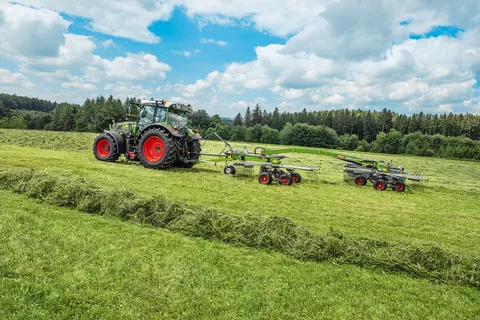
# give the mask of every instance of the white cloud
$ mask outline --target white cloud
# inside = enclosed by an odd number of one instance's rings
[[[344,103],[344,97],[338,94],[334,94],[324,99],[324,102],[328,104],[332,104],[339,105]]]
[[[195,55],[199,53],[201,51],[198,49],[196,49],[192,51],[181,51],[171,50],[171,52],[177,55],[182,55],[186,57],[190,57]]]
[[[123,99],[127,97],[135,97],[143,99],[149,99],[152,92],[151,90],[145,88],[141,85],[132,86],[125,83],[108,83],[104,86],[104,90],[109,93],[115,94],[115,97],[121,98]]]
[[[37,10],[19,5],[13,5],[9,3],[0,3],[0,54],[8,56],[14,56],[37,57],[48,56],[50,57],[58,55],[58,47],[64,43],[64,33],[67,32],[70,23],[61,17],[58,13],[51,10],[43,9]]]
[[[239,110],[245,111],[244,110],[250,105],[245,101],[241,100],[230,104],[230,109]]]
[[[360,3],[356,0],[345,0],[328,4],[325,11],[321,13],[316,23],[308,26],[302,31],[289,40],[284,50],[285,53],[294,53],[300,51],[313,52],[320,57],[330,58],[360,59],[370,57],[377,58],[383,55],[386,50],[392,44],[394,24],[398,25],[394,18],[394,8],[391,1],[377,0],[371,0]]]
[[[34,85],[27,77],[20,73],[13,73],[6,69],[0,68],[0,85],[5,86],[3,85],[16,86],[29,87],[33,87]]]
[[[62,83],[62,87],[65,88],[75,89],[86,90],[95,90],[96,88],[96,86],[85,82],[83,79],[77,76],[73,77],[69,77],[71,81]]]
[[[153,81],[165,79],[166,73],[172,69],[168,64],[158,61],[157,57],[153,55],[141,52],[137,54],[128,53],[126,57],[117,57],[112,60],[103,59],[98,56],[93,56],[93,64],[86,67],[86,76],[89,81],[99,81],[104,79],[112,81]]]
[[[112,39],[109,39],[103,42],[102,43],[102,47],[107,48],[114,47],[118,47]]]
[[[212,39],[214,38],[209,39],[205,38],[201,38],[200,41],[200,43],[205,44],[216,44],[220,46],[226,46],[228,43],[226,41],[218,40]]]
[[[154,1],[138,1],[120,0],[113,3],[108,0],[59,1],[55,0],[19,0],[16,2],[29,6],[52,9],[61,12],[65,12],[71,15],[92,19],[88,25],[95,31],[115,36],[127,38],[148,43],[158,43],[161,39],[149,31],[148,28],[154,21],[168,20],[172,12],[174,7],[171,1],[160,2]]]

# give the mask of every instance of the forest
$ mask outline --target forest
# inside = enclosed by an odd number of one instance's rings
[[[404,154],[480,160],[480,115],[470,114],[426,114],[422,112],[409,115],[399,114],[386,109],[380,111],[343,109],[337,110],[309,111],[304,108],[301,112],[280,112],[277,107],[271,112],[267,112],[257,104],[236,115],[233,120],[222,118],[219,114],[211,115],[205,110],[196,110],[189,116],[189,126],[194,129],[198,129],[204,137],[213,138],[212,133],[216,132],[226,140],[263,143],[321,147],[394,154]],[[82,105],[52,102],[33,98],[4,94],[0,94],[0,128],[10,128],[61,131],[101,132],[113,121],[135,120],[138,109],[132,102],[139,101],[134,97],[123,100],[101,96],[94,99],[87,99]]]

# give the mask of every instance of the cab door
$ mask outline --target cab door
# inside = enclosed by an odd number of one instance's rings
[[[138,126],[139,132],[141,131],[145,128],[153,123],[154,123],[155,106],[144,106],[140,109],[139,113]]]

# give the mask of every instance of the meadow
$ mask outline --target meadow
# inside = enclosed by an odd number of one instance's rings
[[[1,192],[1,256],[5,258],[0,266],[2,283],[0,305],[1,318],[35,316],[64,318],[74,315],[108,318],[118,314],[125,318],[134,318],[142,313],[149,318],[164,316],[178,318],[319,318],[432,318],[471,319],[480,316],[480,291],[461,282],[443,284],[405,272],[397,272],[383,264],[341,263],[337,261],[313,262],[282,254],[282,250],[268,250],[234,246],[214,237],[210,240],[187,236],[178,231],[121,221],[115,217],[85,215],[74,209],[55,206],[13,192],[6,187]],[[223,175],[223,165],[200,164],[191,169],[152,170],[121,158],[116,164],[96,161],[91,150],[95,134],[10,130],[0,130],[0,164],[5,172],[34,169],[55,179],[80,180],[100,190],[126,189],[144,197],[165,198],[199,210],[219,212],[223,215],[248,218],[252,215],[281,217],[316,234],[323,235],[333,231],[339,238],[386,242],[393,248],[436,246],[445,256],[466,258],[477,271],[480,254],[480,185],[478,181],[480,166],[479,162],[349,152],[366,158],[392,160],[394,165],[403,165],[409,172],[424,174],[429,180],[425,184],[409,183],[405,193],[374,190],[371,185],[360,187],[344,180],[342,161],[322,156],[289,153],[285,163],[319,166],[320,172],[302,174],[302,183],[286,187],[275,184],[265,186],[258,183],[256,172],[246,172],[237,176]],[[211,141],[203,145],[206,152],[219,152],[223,147],[223,143]],[[253,149],[255,145],[235,143],[233,147]]]

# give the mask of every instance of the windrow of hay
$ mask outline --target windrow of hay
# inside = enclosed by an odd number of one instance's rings
[[[344,236],[337,230],[332,229],[327,234],[321,235],[295,224],[290,219],[273,216],[265,217],[258,215],[236,216],[189,206],[170,200],[163,196],[145,197],[126,189],[106,189],[93,187],[84,180],[54,176],[34,170],[16,169],[0,169],[0,188],[24,194],[49,204],[77,209],[86,213],[113,216],[126,220],[164,228],[190,236],[217,240],[235,245],[277,251],[298,259],[353,264],[364,267],[378,268],[388,272],[398,272],[443,283],[466,285],[480,289],[480,257],[466,257],[446,251],[434,244],[428,244],[417,246],[405,243],[390,243],[373,239],[348,237]]]

